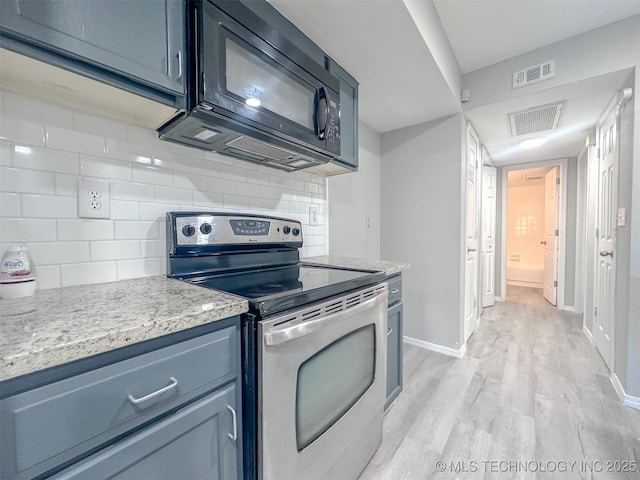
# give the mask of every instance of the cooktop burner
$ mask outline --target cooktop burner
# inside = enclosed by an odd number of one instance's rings
[[[246,298],[249,302],[250,311],[260,317],[309,304],[383,281],[385,277],[383,272],[369,271],[310,265],[300,262],[299,250],[303,243],[301,222],[295,220],[235,213],[169,212],[167,216],[168,251],[167,256],[168,276],[208,288],[219,290]]]
[[[226,273],[186,279],[190,283],[222,291],[244,297],[249,301],[251,310],[263,316],[317,300],[331,297],[359,287],[383,280],[384,276],[378,272],[355,270],[347,270],[335,268],[298,264],[300,265],[260,269],[231,273]]]

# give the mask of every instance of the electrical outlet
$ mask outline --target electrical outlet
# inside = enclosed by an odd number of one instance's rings
[[[309,207],[309,225],[312,226],[317,226],[318,224],[318,214],[317,207]]]
[[[82,218],[110,218],[110,186],[108,182],[78,180],[78,216]]]

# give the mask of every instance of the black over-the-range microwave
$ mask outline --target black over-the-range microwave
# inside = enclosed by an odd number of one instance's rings
[[[340,80],[281,35],[276,43],[264,40],[273,37],[274,29],[241,2],[225,0],[198,0],[188,2],[188,40],[190,55],[188,62],[188,109],[157,129],[161,139],[217,152],[264,165],[291,171],[325,163],[340,155]]]

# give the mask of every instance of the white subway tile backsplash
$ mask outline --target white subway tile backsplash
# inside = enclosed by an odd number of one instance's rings
[[[3,139],[20,144],[39,146],[44,145],[45,141],[45,127],[41,124],[4,115],[0,119],[0,139]]]
[[[35,219],[13,218],[0,218],[0,243],[12,243],[17,242],[21,243],[32,242],[48,242],[56,240],[56,220],[50,219]]]
[[[114,139],[127,140],[127,125],[113,120],[79,112],[75,112],[74,117],[74,124],[76,130]],[[107,140],[107,150],[109,145]]]
[[[53,265],[86,262],[90,260],[89,242],[48,242],[44,243],[26,243],[37,269],[37,265]]]
[[[148,146],[124,142],[107,138],[106,141],[106,156],[109,158],[129,162],[134,165],[138,164],[149,165],[152,163],[152,148]]]
[[[2,96],[3,102],[3,110],[5,114],[27,119],[46,124],[54,124],[61,127],[72,129],[74,126],[73,113],[63,107],[34,98],[24,96],[5,91]]]
[[[235,188],[236,184],[232,181],[227,179],[215,178],[210,177],[208,180],[208,190],[216,193],[229,194],[235,194],[236,192]]]
[[[0,166],[12,166],[12,155],[13,145],[8,142],[0,139]]]
[[[76,219],[74,220],[57,220],[58,240],[108,240],[114,238],[114,230],[113,221],[109,220]]]
[[[223,194],[206,191],[193,191],[193,204],[197,206],[212,207],[220,207],[224,205],[223,198]]]
[[[48,147],[63,150],[97,156],[104,156],[105,152],[105,138],[99,136],[62,128],[47,126],[46,131],[46,143]]]
[[[117,280],[117,265],[115,261],[109,262],[97,262],[61,265],[61,284],[63,287],[68,286],[109,282]]]
[[[19,194],[4,193],[0,193],[0,217],[21,217],[21,198]]]
[[[32,169],[71,174],[80,174],[78,154],[40,147],[26,147],[18,146],[14,148],[13,157],[13,166],[17,168]]]
[[[0,191],[4,192],[27,193],[31,193],[54,194],[54,178],[53,173],[32,170],[28,170],[6,167],[0,167]]]
[[[48,289],[57,288],[61,286],[60,265],[40,266],[36,265],[37,288],[40,290],[44,290]]]
[[[135,221],[115,221],[115,239],[137,239],[141,240],[146,239],[158,239],[160,236],[160,231],[164,235],[165,222]]]
[[[77,198],[64,196],[38,195],[22,195],[22,214],[24,217],[47,218],[77,218]]]
[[[33,248],[42,275],[40,288],[92,283],[166,273],[166,211],[215,211],[261,213],[301,220],[304,226],[305,244],[301,251],[302,256],[326,254],[326,178],[302,171],[289,174],[215,153],[198,150],[158,140],[155,131],[80,112],[19,95],[11,94],[5,98],[0,126],[0,248],[22,241]],[[77,180],[94,179],[110,179],[111,201],[111,218],[105,220],[77,219]],[[308,207],[315,205],[320,215],[318,227],[308,227]]]
[[[90,242],[91,258],[92,261],[121,260],[139,258],[140,256],[140,240],[114,240],[112,241],[94,241]]]
[[[187,204],[192,204],[192,191],[187,189],[181,188],[168,187],[160,186],[156,186],[156,201],[164,203]]]
[[[155,201],[155,188],[153,185],[125,182],[112,181],[110,189],[112,199],[136,201]]]
[[[161,258],[149,258],[147,259],[123,260],[117,261],[117,274],[118,280],[137,278],[148,276],[153,276],[165,274],[167,272],[163,267],[163,262]]]
[[[60,174],[54,174],[55,191],[56,195],[71,196],[77,197],[78,191],[78,181],[82,177],[78,175],[74,175]]]
[[[140,217],[140,212],[139,203],[135,202],[118,200],[111,200],[111,218],[114,220],[138,220]]]
[[[113,161],[98,157],[85,155],[80,155],[80,159],[81,171],[83,176],[96,177],[109,179],[131,181],[132,179],[132,168],[130,164],[125,162]]]
[[[182,172],[174,172],[174,186],[181,188],[186,188],[192,190],[207,190],[208,186],[208,182],[206,177],[191,174],[187,174]]]
[[[166,217],[166,213],[172,211],[179,211],[181,206],[174,204],[167,204],[145,203],[140,203],[140,220],[163,221]]]
[[[135,182],[157,185],[169,186],[173,186],[173,172],[153,167],[133,167],[133,178]]]
[[[145,258],[164,257],[167,253],[166,239],[160,239],[158,240],[144,240],[140,242],[141,246],[141,256]]]

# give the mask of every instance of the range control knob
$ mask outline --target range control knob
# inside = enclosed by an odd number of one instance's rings
[[[200,225],[200,232],[203,234],[207,235],[211,233],[212,232],[212,228],[211,224],[207,223],[204,223]]]
[[[182,229],[182,233],[187,237],[193,236],[195,234],[196,230],[194,226],[192,225],[185,225]]]
[[[282,228],[284,234],[289,234],[291,232],[291,228],[288,226],[284,226],[283,229]]]
[[[300,230],[297,228],[293,228],[292,232],[294,236],[298,236],[300,234]]]

